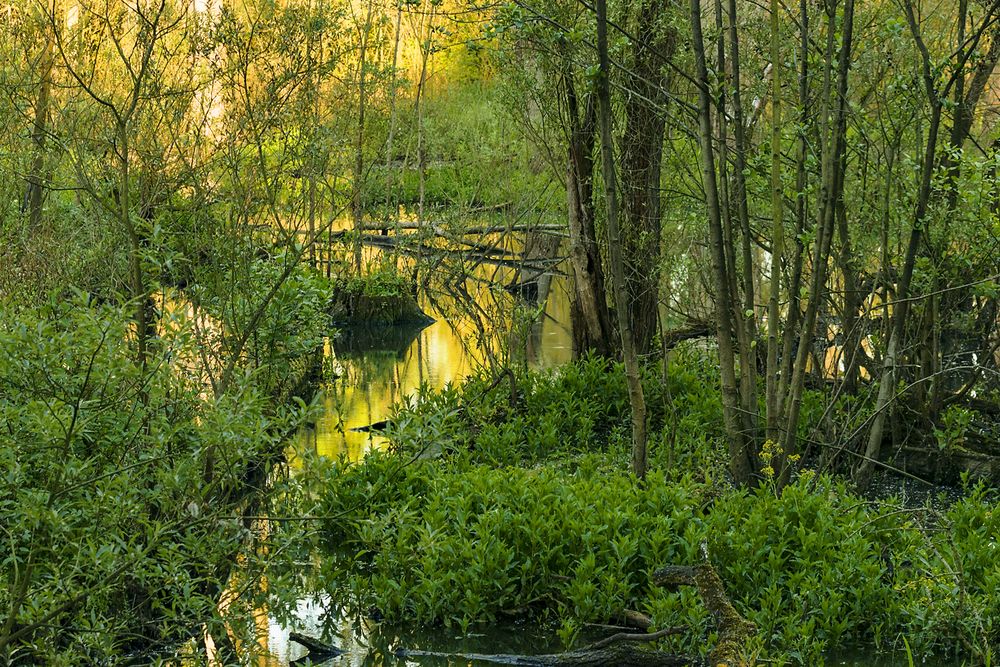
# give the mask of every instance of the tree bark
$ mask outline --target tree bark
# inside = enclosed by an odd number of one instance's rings
[[[581,355],[591,352],[603,356],[613,356],[614,333],[606,299],[604,275],[594,222],[593,191],[594,160],[593,155],[596,132],[596,108],[593,95],[587,95],[583,116],[581,121],[580,106],[568,54],[564,54],[563,80],[570,122],[567,177],[568,218],[570,239],[569,250],[574,277],[574,294],[572,309],[574,352]]]
[[[733,309],[733,318],[739,353],[740,411],[742,426],[751,458],[755,456],[754,442],[756,437],[757,415],[757,355],[753,344],[756,340],[756,305],[749,211],[745,173],[747,144],[741,92],[741,70],[736,0],[729,0],[728,11],[729,57],[731,76],[735,168],[734,173],[734,188],[730,193],[735,201],[727,203],[730,209],[735,208],[740,230],[740,246],[742,277],[742,304],[737,297],[737,270],[730,278],[734,290]],[[735,244],[730,250],[731,255],[736,255]],[[730,262],[735,266],[735,258]]]
[[[660,179],[665,129],[666,79],[662,73],[664,63],[672,59],[676,46],[676,33],[664,18],[670,11],[673,0],[643,0],[638,11],[636,33],[632,42],[632,64],[628,86],[636,92],[627,96],[625,102],[626,126],[622,141],[622,225],[625,260],[626,289],[631,297],[629,316],[634,334],[637,353],[641,355],[649,352],[657,329],[660,273],[661,217]]]
[[[749,483],[752,471],[751,460],[741,426],[733,344],[732,304],[728,282],[719,195],[716,174],[711,121],[711,99],[701,18],[701,4],[699,0],[690,0],[690,17],[699,101],[699,133],[701,173],[708,211],[708,222],[716,303],[716,323],[719,353],[723,412],[729,451],[729,467],[736,484],[743,485]]]
[[[597,87],[602,157],[602,169],[605,185],[607,208],[607,222],[612,285],[615,296],[617,317],[622,346],[632,417],[632,471],[641,481],[646,475],[647,457],[646,409],[636,348],[628,312],[631,303],[628,296],[624,272],[623,246],[620,233],[612,129],[610,90],[610,61],[608,51],[607,24],[607,0],[596,0],[598,37],[597,42],[600,70]]]
[[[354,256],[355,269],[359,276],[362,270],[362,246],[361,239],[363,224],[364,136],[366,124],[367,95],[366,84],[366,72],[368,41],[370,36],[373,8],[373,0],[368,0],[365,21],[362,28],[358,66],[358,115],[355,142],[355,150],[352,179],[352,211],[355,225]]]
[[[47,37],[41,60],[41,80],[34,110],[34,118],[31,136],[33,147],[33,155],[28,178],[28,187],[25,199],[28,214],[29,230],[37,229],[41,221],[45,176],[46,138],[48,131],[48,125],[53,59],[51,38]]]

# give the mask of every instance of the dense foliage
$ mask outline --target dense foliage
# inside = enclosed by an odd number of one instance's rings
[[[704,541],[735,605],[758,629],[746,656],[815,664],[829,648],[861,643],[881,650],[902,649],[904,639],[916,654],[988,656],[998,637],[993,618],[997,612],[996,498],[980,487],[946,509],[894,498],[869,502],[831,478],[803,467],[794,482],[778,492],[771,477],[749,492],[732,490],[724,478],[724,463],[712,458],[722,434],[706,422],[718,412],[701,399],[713,393],[705,382],[683,371],[670,377],[675,400],[691,402],[678,410],[686,427],[672,454],[657,444],[654,469],[642,486],[624,472],[628,443],[593,436],[607,427],[620,428],[627,416],[621,369],[606,373],[593,360],[564,367],[560,373],[519,377],[519,406],[497,417],[496,406],[508,407],[509,387],[480,378],[400,413],[392,439],[396,453],[369,455],[362,464],[332,466],[319,512],[339,518],[326,527],[326,539],[349,559],[328,565],[331,587],[347,604],[376,609],[389,620],[456,626],[466,633],[477,623],[494,623],[514,615],[539,616],[557,625],[567,644],[589,623],[616,623],[628,608],[650,614],[657,628],[685,626],[684,636],[670,642],[671,650],[694,655],[711,650],[713,626],[696,593],[688,588],[674,593],[650,586],[650,574],[660,566],[699,563],[699,545]],[[446,456],[429,460],[411,457],[441,442]],[[469,424],[482,424],[482,431],[469,435]],[[677,475],[679,461],[683,469],[703,471]]]
[[[207,622],[211,633],[225,637],[219,603],[237,555],[245,552],[246,577],[259,577],[254,524],[240,520],[240,512],[263,508],[269,465],[281,457],[284,441],[305,418],[305,403],[286,402],[293,395],[285,385],[302,380],[303,365],[289,366],[290,357],[299,362],[313,352],[325,319],[306,316],[308,303],[318,312],[324,302],[303,277],[285,283],[276,304],[257,331],[256,362],[241,360],[226,390],[216,395],[206,380],[219,370],[205,365],[203,342],[183,306],[164,314],[161,331],[145,368],[134,362],[134,336],[127,309],[95,305],[84,294],[27,308],[9,308],[0,319],[0,444],[3,474],[0,489],[5,557],[0,566],[0,605],[7,611],[0,635],[0,658],[13,664],[79,664],[132,658],[141,661],[173,652]]]
[[[56,0],[46,3],[12,0],[0,12],[0,534],[0,660],[18,664],[148,662],[169,653],[225,663],[254,660],[253,591],[271,560],[270,582],[290,585],[300,564],[314,561],[337,598],[395,620],[461,628],[511,615],[549,618],[567,645],[628,609],[646,612],[657,627],[684,625],[669,649],[703,654],[718,632],[692,590],[670,593],[648,584],[656,566],[696,562],[703,542],[740,612],[757,625],[746,657],[814,664],[828,648],[851,644],[989,661],[998,639],[995,490],[1000,474],[1000,145],[994,111],[1000,48],[1000,2],[992,1],[521,0],[488,4],[463,0]],[[389,449],[355,465],[303,456],[294,475],[282,475],[287,437],[306,421],[319,372],[336,375],[330,320],[373,326],[420,321],[425,302],[459,328],[482,373],[436,393],[426,389],[388,418]],[[539,342],[554,279],[564,278],[574,363],[544,374],[512,369]],[[872,482],[898,474],[961,486],[962,498],[925,505],[906,497],[872,500]],[[380,363],[395,363],[401,345],[423,338],[386,334]],[[288,587],[269,600],[276,611],[294,607]]]

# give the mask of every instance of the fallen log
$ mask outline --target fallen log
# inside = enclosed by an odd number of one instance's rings
[[[437,658],[457,659],[463,661],[532,667],[675,667],[700,664],[699,660],[638,647],[635,643],[649,643],[684,631],[684,627],[672,627],[649,633],[634,633],[620,632],[583,648],[556,654],[526,655],[500,654],[452,653],[399,649],[393,653],[401,659]]]
[[[698,338],[708,337],[715,334],[714,328],[708,324],[703,322],[691,322],[687,327],[664,332],[663,336],[662,345],[664,352],[671,350],[682,342]]]
[[[747,620],[733,607],[726,594],[721,580],[709,559],[707,546],[704,542],[701,547],[704,562],[693,566],[668,566],[653,572],[652,579],[654,584],[665,587],[696,586],[704,605],[714,618],[719,634],[718,642],[709,655],[709,662],[714,667],[724,666],[735,667],[744,663],[743,657],[748,641],[756,632],[755,626]]]
[[[374,432],[378,433],[383,432],[391,426],[391,420],[380,420],[364,426],[356,427],[349,429],[352,432],[359,432],[361,433]]]
[[[561,653],[530,656],[524,655],[460,653],[462,654],[397,649],[393,654],[398,658],[406,660],[418,660],[422,658],[447,659],[524,667],[691,667],[705,663],[699,660],[642,648],[630,643],[619,643],[602,648],[573,650]]]
[[[566,258],[558,257],[543,261],[530,262],[516,256],[450,249],[438,247],[421,243],[409,243],[409,239],[392,236],[386,236],[363,234],[361,240],[363,244],[378,247],[393,249],[408,255],[419,255],[424,257],[441,256],[450,256],[498,266],[519,269],[528,269],[542,273],[563,276],[569,275],[554,267]],[[337,238],[345,237],[345,234],[333,233],[332,237]]]
[[[335,657],[346,653],[342,649],[303,634],[294,631],[289,633],[289,640],[301,645],[307,649],[308,653],[307,657],[313,659]]]
[[[559,237],[566,236],[568,230],[565,225],[557,224],[516,224],[508,226],[500,225],[462,227],[457,225],[451,226],[438,222],[425,221],[423,222],[411,221],[399,222],[391,221],[387,223],[366,222],[361,229],[366,232],[397,231],[434,231],[436,234],[439,229],[447,228],[457,234],[466,235],[486,235],[511,232],[548,234]],[[348,231],[357,231],[353,229]]]

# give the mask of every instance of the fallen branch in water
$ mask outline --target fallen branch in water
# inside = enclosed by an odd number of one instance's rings
[[[306,648],[308,652],[308,657],[314,658],[319,657],[332,657],[341,655],[346,652],[339,648],[294,631],[289,633],[289,640],[298,644]]]
[[[606,647],[618,642],[652,642],[668,636],[684,632],[685,628],[681,626],[674,626],[650,633],[618,633],[599,641],[593,643],[582,649],[592,651]]]
[[[633,643],[624,642],[608,647],[596,649],[579,649],[556,654],[548,654],[532,656],[526,655],[460,653],[450,653],[397,649],[393,654],[398,658],[408,660],[424,658],[446,658],[522,667],[685,667],[703,664],[700,660],[639,648]],[[646,639],[652,636],[657,633],[651,633]]]
[[[391,421],[387,420],[381,420],[364,426],[356,427],[349,429],[352,432],[383,432],[391,425]]]

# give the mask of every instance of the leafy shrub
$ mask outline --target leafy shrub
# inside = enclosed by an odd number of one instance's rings
[[[53,302],[0,317],[0,514],[6,556],[0,564],[0,575],[8,585],[0,589],[0,606],[12,614],[0,632],[0,661],[16,664],[70,664],[114,662],[127,653],[146,656],[171,649],[207,622],[218,633],[219,599],[235,556],[251,545],[250,532],[232,516],[250,498],[248,489],[261,484],[262,464],[280,450],[282,435],[302,418],[297,410],[272,409],[269,398],[239,377],[228,392],[216,399],[207,395],[198,375],[187,372],[184,361],[196,355],[188,327],[164,332],[145,370],[135,363],[131,323],[125,311],[109,307],[93,308],[82,299],[64,303]]]
[[[630,411],[623,367],[598,357],[589,357],[547,372],[511,371],[511,375],[494,377],[486,373],[468,378],[462,385],[419,395],[413,408],[404,406],[393,418],[392,439],[402,448],[428,447],[477,463],[496,465],[530,464],[587,452],[602,451],[615,454],[611,434],[629,425]],[[664,428],[689,440],[677,449],[680,455],[704,460],[707,450],[721,435],[718,393],[698,377],[698,370],[684,370],[679,364],[672,365],[668,385],[663,385],[658,374],[649,369],[643,378],[652,433]],[[653,457],[667,457],[666,451],[656,449]],[[428,433],[434,434],[430,443]]]
[[[843,483],[805,471],[778,495],[770,483],[748,492],[725,487],[717,420],[718,399],[712,378],[675,363],[668,378],[669,397],[651,374],[644,378],[659,401],[660,443],[677,419],[685,430],[674,441],[673,458],[654,452],[654,468],[641,486],[627,473],[626,450],[605,443],[627,424],[628,412],[622,369],[589,358],[555,372],[517,376],[513,398],[508,379],[477,377],[462,386],[423,396],[416,406],[398,412],[391,436],[397,454],[376,454],[360,464],[333,466],[321,497],[321,513],[338,518],[326,524],[325,537],[349,556],[329,579],[343,599],[364,609],[374,606],[390,620],[467,627],[514,611],[560,621],[560,636],[571,642],[582,624],[614,622],[626,608],[647,611],[657,627],[684,625],[689,632],[667,640],[668,649],[693,655],[713,644],[713,626],[694,589],[671,592],[650,587],[650,572],[663,565],[696,563],[703,540],[735,606],[757,626],[758,634],[748,651],[801,664],[821,663],[825,651],[847,644],[900,649],[904,638],[918,654],[987,654],[998,633],[1000,566],[994,557],[999,528],[995,502],[980,487],[945,512],[860,499]],[[666,469],[680,460],[709,468]]]

